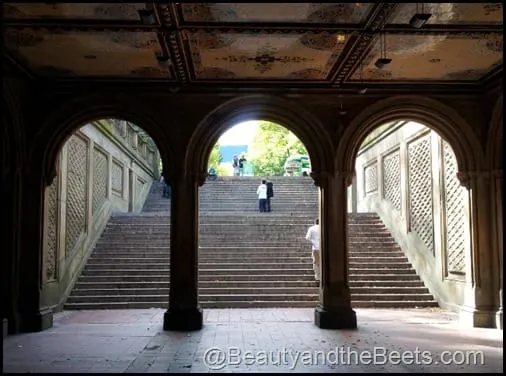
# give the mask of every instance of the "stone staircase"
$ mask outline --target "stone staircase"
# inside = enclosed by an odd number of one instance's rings
[[[206,183],[200,190],[199,261],[199,297],[202,308],[249,307],[315,307],[318,301],[319,290],[313,274],[310,245],[303,237],[318,212],[317,189],[310,178],[293,177],[273,178],[275,195],[271,213],[258,213],[255,191],[259,182],[258,178],[241,177]],[[170,280],[169,269],[170,200],[162,198],[160,184],[154,182],[142,213],[123,214],[112,217],[89,259],[65,305],[65,309],[91,309],[167,307]],[[349,214],[350,250],[349,267],[353,307],[419,307],[438,306],[379,218],[374,214]]]

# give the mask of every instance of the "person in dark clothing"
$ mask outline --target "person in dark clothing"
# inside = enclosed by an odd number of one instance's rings
[[[269,180],[266,184],[267,188],[267,194],[266,207],[266,211],[269,212],[271,211],[271,199],[274,195],[273,190],[273,183],[270,181]]]
[[[165,198],[170,198],[170,187],[166,180],[164,176],[162,174],[160,182],[162,183],[163,188],[162,197]]]
[[[240,176],[243,176],[244,172],[244,162],[246,161],[246,157],[245,159],[244,155],[241,155],[241,156],[238,161],[239,173]]]

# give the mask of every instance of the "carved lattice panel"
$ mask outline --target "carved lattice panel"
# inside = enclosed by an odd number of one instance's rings
[[[46,266],[46,279],[49,281],[57,279],[57,267],[56,263],[57,259],[58,235],[58,219],[59,205],[58,196],[59,192],[58,185],[59,177],[56,176],[50,186],[46,187],[47,193],[47,204],[46,208],[47,212],[47,221],[45,225],[46,235],[46,258],[45,262]]]
[[[400,157],[400,153],[398,149],[383,158],[383,184],[384,198],[391,203],[394,208],[401,212],[401,180]]]
[[[408,144],[408,162],[409,202],[410,224],[410,230],[416,232],[430,251],[434,251],[433,218],[433,193],[431,151],[431,146],[430,135],[427,135],[422,138]]]
[[[462,194],[463,187],[461,186],[457,176],[458,169],[456,157],[450,145],[445,141],[443,141],[443,161],[444,181],[445,229],[447,264],[448,272],[452,273],[463,274],[465,271],[465,229],[466,223],[464,201]]]
[[[92,212],[93,214],[101,208],[107,198],[108,165],[108,160],[106,155],[100,150],[95,148],[94,150],[93,159],[94,166],[93,169],[93,182],[92,205]]]
[[[120,195],[121,196],[123,195],[124,179],[124,173],[123,166],[118,163],[119,162],[113,161],[112,165],[111,178],[112,181],[111,184],[112,191]]]
[[[375,163],[364,168],[364,175],[365,193],[369,193],[377,191],[378,187],[377,165],[376,163]]]
[[[80,236],[85,230],[87,206],[87,195],[88,173],[87,163],[88,157],[88,149],[87,142],[74,134],[68,141],[67,166],[67,186],[66,219],[66,254],[69,254],[75,246]]]

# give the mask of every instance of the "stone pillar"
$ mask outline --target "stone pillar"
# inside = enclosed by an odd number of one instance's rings
[[[202,311],[198,304],[198,188],[204,181],[196,175],[184,174],[173,176],[174,172],[164,171],[164,176],[168,178],[171,188],[171,226],[170,275],[169,307],[164,316],[163,330],[198,330],[202,328],[203,322],[203,316]]]
[[[40,307],[42,287],[43,240],[43,215],[45,183],[41,171],[34,168],[24,173],[22,178],[21,195],[21,213],[22,223],[19,227],[21,231],[18,264],[18,299],[19,331],[32,332],[44,330],[52,326],[53,322],[53,314],[51,309]]]
[[[320,302],[315,311],[315,324],[319,327],[325,329],[357,329],[356,313],[351,307],[350,291],[348,285],[347,238],[347,188],[352,182],[353,172],[345,173],[340,172],[332,173],[324,171],[312,173],[315,182],[320,188],[320,231],[321,265]]]
[[[469,190],[469,217],[471,221],[471,245],[466,256],[466,275],[464,299],[464,303],[460,308],[459,316],[462,323],[467,326],[474,327],[495,327],[495,296],[497,288],[498,265],[494,258],[493,233],[491,219],[493,201],[490,194],[490,172],[480,171],[478,172],[459,172],[458,176],[464,186]]]

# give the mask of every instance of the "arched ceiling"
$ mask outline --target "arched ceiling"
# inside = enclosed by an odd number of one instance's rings
[[[503,3],[325,3],[17,3],[6,1],[3,5],[6,53],[10,59],[35,78],[69,81],[132,81],[165,82],[169,88],[187,86],[210,88],[239,87],[342,88],[359,89],[363,86],[380,88],[460,85],[464,87],[476,87],[502,74],[503,36]],[[417,30],[408,24],[411,18],[423,5],[425,13],[433,14],[426,24]],[[392,62],[380,70],[374,64],[381,55],[381,40],[386,42],[385,54]],[[142,23],[138,11],[145,9],[154,12],[153,24]],[[155,54],[170,57],[168,66],[160,65]]]

